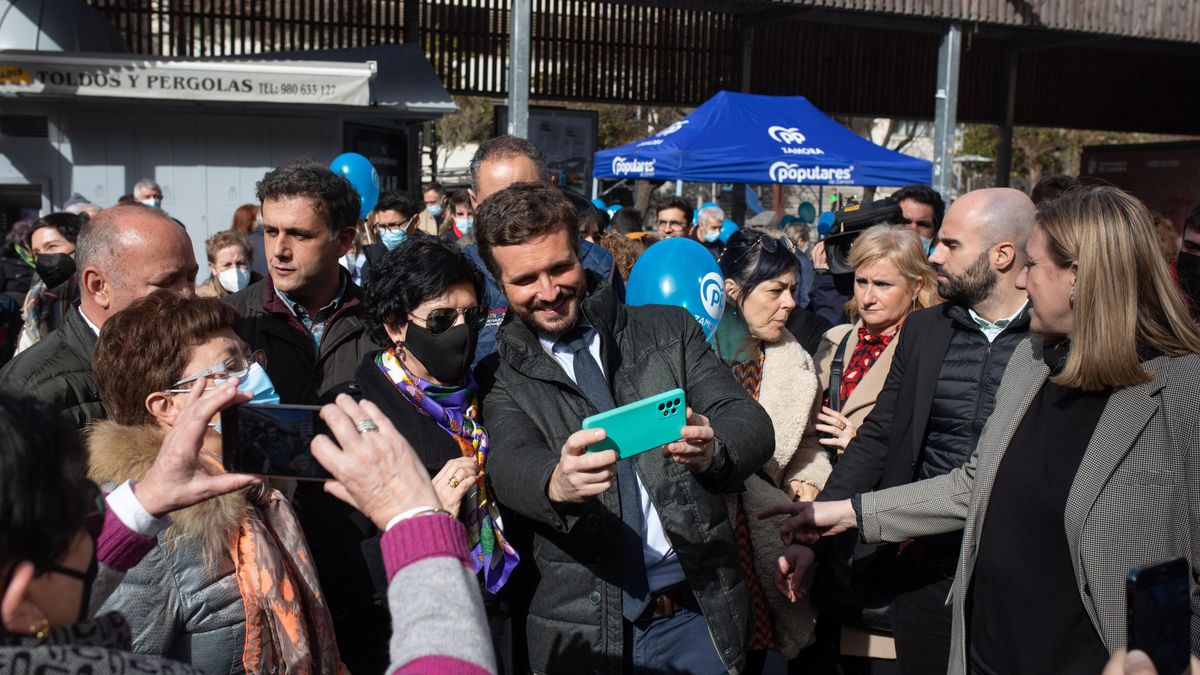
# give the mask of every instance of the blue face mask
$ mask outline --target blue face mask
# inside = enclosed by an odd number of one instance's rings
[[[711,243],[716,242],[719,238],[720,234],[720,230],[710,230],[705,232],[704,236],[705,242]]]
[[[427,205],[427,209],[430,215],[435,218],[439,216],[443,212],[443,207],[439,204]]]
[[[389,230],[380,230],[380,240],[388,250],[391,250],[407,239],[407,231],[403,230],[394,232]]]
[[[473,218],[459,218],[455,220],[455,225],[459,231],[464,236],[469,234],[473,226]]]
[[[252,394],[251,404],[280,404],[280,399],[269,376],[259,363],[252,363],[239,383],[237,387],[239,391]],[[219,419],[213,426],[217,432],[221,433],[221,425]]]

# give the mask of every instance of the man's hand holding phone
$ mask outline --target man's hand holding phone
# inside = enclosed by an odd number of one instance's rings
[[[714,433],[708,418],[695,412],[689,407],[687,411],[687,424],[682,428],[680,440],[666,445],[665,455],[677,463],[686,466],[692,473],[703,473],[711,467],[715,453]]]
[[[587,429],[576,432],[569,437],[561,450],[560,461],[554,470],[546,487],[547,495],[551,502],[560,504],[571,503],[581,503],[610,489],[613,485],[618,457],[615,450],[587,453],[587,447],[606,438],[604,429]]]

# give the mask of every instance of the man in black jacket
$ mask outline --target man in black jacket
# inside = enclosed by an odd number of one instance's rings
[[[479,252],[505,294],[511,309],[498,335],[498,352],[481,364],[481,381],[487,389],[482,409],[492,437],[488,470],[498,500],[533,530],[532,551],[521,551],[540,577],[533,592],[527,625],[530,666],[536,672],[724,672],[744,667],[750,594],[741,569],[725,499],[767,460],[775,444],[770,420],[712,353],[697,323],[680,308],[623,306],[601,276],[585,273],[580,261],[576,210],[556,187],[519,182],[483,202],[475,218]],[[688,412],[677,410],[681,440],[618,462],[615,451],[587,452],[604,433],[580,428],[585,417],[679,387],[685,389]]]
[[[1025,194],[1011,188],[977,190],[961,197],[947,212],[931,262],[937,273],[942,305],[913,313],[905,322],[887,380],[874,408],[839,461],[818,499],[838,500],[947,473],[966,462],[994,405],[996,391],[1012,350],[1028,335],[1027,296],[1013,284],[1025,262],[1023,250],[1034,223],[1034,206]],[[871,595],[867,587],[882,591],[872,600],[885,605],[891,595],[890,619],[900,670],[906,674],[945,672],[949,655],[951,614],[945,605],[961,541],[959,534],[907,542],[897,557],[895,548],[854,546],[851,582],[860,594]],[[818,597],[834,583],[834,570],[819,577],[813,591]],[[842,541],[829,550],[834,557],[850,556]],[[872,620],[868,610],[864,622],[873,628],[888,622]],[[856,611],[843,605],[835,610],[842,615]],[[880,565],[884,560],[895,564],[884,573]],[[828,568],[838,569],[836,559]]]
[[[100,329],[107,319],[136,300],[160,288],[170,288],[186,296],[194,295],[198,267],[189,237],[180,224],[158,209],[139,205],[113,207],[103,211],[83,226],[77,238],[75,257],[81,304],[67,313],[60,328],[17,356],[0,371],[0,385],[15,390],[22,390],[54,405],[80,429],[106,416],[92,372],[92,353]]]
[[[263,350],[267,357],[265,368],[284,404],[317,404],[329,390],[352,379],[364,353],[380,348],[365,331],[360,317],[360,291],[338,261],[351,247],[358,219],[359,198],[351,183],[323,166],[306,162],[289,162],[266,174],[256,189],[262,208],[265,254],[269,264],[269,276],[226,298],[242,316],[237,332],[253,350]]]
[[[352,380],[365,354],[379,349],[364,327],[360,291],[338,260],[351,248],[361,201],[350,182],[316,163],[292,162],[267,173],[256,187],[262,210],[265,250],[270,276],[225,299],[236,307],[241,317],[237,332],[252,349],[266,352],[265,368],[283,404],[317,404],[333,397],[341,386]],[[370,649],[372,631],[386,630],[386,617],[380,618],[376,607],[360,607],[362,578],[346,578],[346,570],[363,556],[353,529],[360,526],[348,509],[323,491],[321,484],[301,481],[296,490],[295,509],[308,543],[331,614],[344,661],[352,672],[368,672],[379,667],[372,659],[377,655]]]

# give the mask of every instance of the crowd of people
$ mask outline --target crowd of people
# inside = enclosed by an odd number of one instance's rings
[[[760,673],[770,667],[800,674],[1133,673],[1148,667],[1141,652],[1126,653],[1125,577],[1131,569],[1181,557],[1190,565],[1191,654],[1200,654],[1200,432],[1196,412],[1200,399],[1200,203],[1175,241],[1139,200],[1118,189],[1055,177],[1030,194],[1007,188],[973,190],[947,206],[929,186],[908,185],[880,203],[880,220],[818,242],[796,219],[762,227],[731,227],[722,206],[666,196],[646,210],[605,210],[551,181],[539,147],[504,135],[481,144],[471,163],[471,187],[450,193],[437,184],[382,195],[365,219],[354,186],[324,166],[297,160],[268,171],[230,227],[206,241],[208,272],[202,280],[186,227],[163,211],[161,187],[141,180],[127,202],[103,210],[82,200],[13,230],[0,264],[7,364],[0,371],[0,568],[0,673],[212,673]],[[332,480],[289,480],[226,471],[221,413],[235,405],[317,405],[326,428],[307,449]],[[687,238],[713,255],[724,282],[724,314],[710,338],[683,307],[625,304],[625,283],[643,250],[668,238]],[[583,419],[678,388],[687,395],[678,440],[630,457],[588,449],[606,437]]]

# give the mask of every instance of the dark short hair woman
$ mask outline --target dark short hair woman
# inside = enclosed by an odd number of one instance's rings
[[[208,501],[179,512],[159,536],[155,549],[130,570],[104,606],[124,614],[133,626],[135,652],[180,659],[211,673],[279,672],[288,664],[309,663],[315,672],[336,672],[341,665],[330,617],[299,522],[281,492],[261,486]],[[105,486],[143,479],[182,414],[194,381],[208,376],[215,384],[234,379],[260,403],[279,403],[260,356],[251,352],[233,330],[239,318],[232,306],[214,298],[186,298],[165,288],[136,301],[107,320],[95,348],[94,374],[109,419],[92,426],[88,441],[91,478]],[[213,419],[198,463],[214,474],[222,474],[221,436]]]
[[[1113,186],[1077,187],[1041,204],[1026,249],[1027,262],[1015,285],[1029,294],[1032,335],[1012,355],[998,391],[996,405],[967,464],[946,475],[845,500],[796,505],[783,534],[809,540],[858,526],[868,544],[964,530],[952,597],[953,627],[949,673],[1099,673],[1112,653],[1127,645],[1126,578],[1130,570],[1177,558],[1186,558],[1193,579],[1199,569],[1200,426],[1196,414],[1200,376],[1200,335],[1163,259],[1149,211],[1135,198]],[[1192,654],[1200,653],[1200,589],[1190,585],[1190,643]]]
[[[484,586],[494,595],[506,582],[519,558],[504,536],[500,514],[484,476],[490,437],[479,414],[479,391],[470,369],[479,332],[487,318],[487,309],[479,303],[483,293],[483,275],[454,242],[416,232],[379,259],[364,287],[364,319],[376,342],[392,346],[367,355],[356,372],[354,385],[359,395],[377,405],[411,444],[430,475],[442,508],[465,523],[476,572],[482,572]],[[357,639],[364,654],[376,654],[374,663],[386,663],[388,630],[363,626]],[[361,596],[357,607],[387,588],[350,579],[337,593]],[[494,597],[485,597],[485,603],[494,624],[505,609]],[[378,536],[372,529],[346,535],[366,539]],[[506,663],[507,645],[496,642],[498,656]],[[377,563],[367,558],[366,568],[375,568]],[[378,546],[358,547],[374,552]]]
[[[790,502],[791,485],[807,485],[815,496],[833,468],[820,446],[801,443],[819,404],[819,388],[813,360],[787,328],[789,316],[797,308],[794,297],[800,268],[790,239],[746,228],[734,232],[718,261],[725,281],[726,311],[713,337],[715,353],[729,366],[749,395],[761,404],[771,418],[776,444],[773,455],[759,472],[746,481],[744,490],[731,500],[730,515],[743,553],[743,567],[755,598],[750,650],[760,660],[770,648],[791,659],[811,642],[815,612],[809,603],[793,603],[772,588],[782,546],[778,537],[778,522],[757,520],[756,514],[770,506]]]

